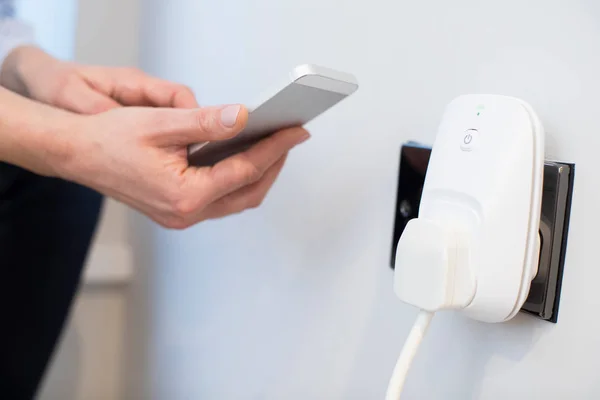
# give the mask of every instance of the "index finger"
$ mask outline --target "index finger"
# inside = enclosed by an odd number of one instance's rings
[[[307,140],[310,136],[308,132],[301,128],[294,128],[281,131],[259,142],[248,150],[221,161],[212,167],[199,168],[192,172],[205,182],[202,186],[203,196],[209,195],[209,203],[216,200],[243,187],[258,181],[267,170],[295,146]]]
[[[184,85],[165,80],[148,75],[140,71],[130,75],[126,70],[121,79],[127,82],[117,86],[113,93],[117,101],[125,105],[162,107],[183,108],[198,108],[199,105],[192,90]]]
[[[156,78],[148,77],[148,85],[141,86],[144,95],[152,105],[159,107],[190,108],[197,108],[199,105],[194,94],[191,89],[183,85],[166,81]]]

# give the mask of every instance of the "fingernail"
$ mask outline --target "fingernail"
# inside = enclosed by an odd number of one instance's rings
[[[233,106],[228,106],[221,110],[221,121],[223,125],[227,127],[231,127],[235,126],[237,119],[239,113],[241,108],[240,105],[231,105]]]

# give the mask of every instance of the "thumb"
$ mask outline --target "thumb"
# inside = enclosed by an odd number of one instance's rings
[[[153,108],[148,111],[150,115],[146,122],[146,127],[161,144],[174,145],[187,145],[204,141],[214,141],[228,139],[235,136],[243,130],[246,125],[248,117],[248,110],[243,105],[228,105],[217,107],[208,107],[193,109]]]

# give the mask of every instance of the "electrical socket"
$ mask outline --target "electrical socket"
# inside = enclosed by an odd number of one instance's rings
[[[541,248],[537,275],[532,281],[530,291],[521,311],[550,322],[557,322],[567,241],[575,168],[574,164],[551,161],[545,161],[544,182],[540,226]],[[402,145],[400,156],[394,226],[390,266],[394,268],[396,245],[408,221],[418,216],[419,207],[423,185],[431,151],[430,147],[413,142]]]

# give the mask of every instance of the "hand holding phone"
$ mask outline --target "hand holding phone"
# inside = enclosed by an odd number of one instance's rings
[[[286,82],[259,98],[256,106],[250,106],[247,124],[243,131],[234,138],[222,141],[204,142],[191,145],[188,149],[188,160],[191,166],[209,166],[235,154],[246,150],[259,141],[274,133],[290,127],[302,126],[344,99],[358,89],[358,84],[354,76],[350,74],[314,65],[306,65],[297,66],[290,74]]]

